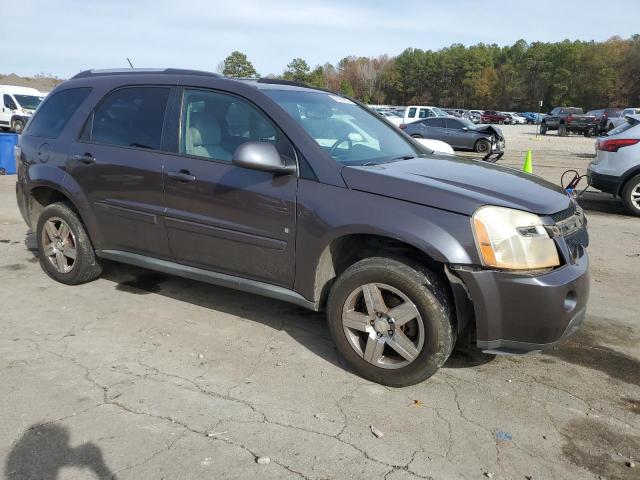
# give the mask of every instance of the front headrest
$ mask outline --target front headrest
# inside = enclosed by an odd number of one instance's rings
[[[189,131],[191,138],[191,142],[193,146],[214,145],[219,145],[221,138],[221,131],[219,123],[215,116],[205,112],[195,112],[190,115],[190,126]]]

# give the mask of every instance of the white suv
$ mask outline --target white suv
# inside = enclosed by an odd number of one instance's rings
[[[629,213],[636,216],[640,216],[640,115],[630,115],[625,118],[625,122],[611,131],[606,135],[598,138],[596,145],[596,158],[589,166],[587,172],[591,187],[620,197]]]

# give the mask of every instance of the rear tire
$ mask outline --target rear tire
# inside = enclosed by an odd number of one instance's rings
[[[423,138],[423,136],[419,134],[412,134],[411,137],[414,138]]]
[[[41,266],[50,277],[59,282],[70,285],[82,284],[93,280],[99,277],[102,271],[102,265],[96,256],[92,245],[82,222],[76,212],[67,203],[59,202],[45,207],[38,218],[36,233],[37,242]]]
[[[442,281],[432,272],[409,260],[374,257],[357,262],[340,275],[331,288],[327,306],[328,325],[336,346],[342,357],[353,371],[364,378],[387,386],[400,387],[416,384],[432,376],[447,360],[456,342],[455,333],[452,324],[453,313],[448,293]],[[400,305],[406,310],[401,314],[395,309]],[[397,349],[405,353],[400,355]]]
[[[540,134],[542,135],[546,135],[548,128],[546,123],[542,123],[540,126]]]
[[[627,181],[624,185],[622,191],[622,200],[628,213],[635,216],[640,216],[640,175],[636,175]]]

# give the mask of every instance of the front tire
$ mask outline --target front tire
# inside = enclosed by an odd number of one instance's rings
[[[622,200],[626,209],[631,215],[640,216],[640,175],[636,175],[626,182],[622,190]]]
[[[548,130],[547,125],[546,123],[542,123],[540,126],[540,134],[545,136]]]
[[[351,369],[359,375],[372,381],[389,386],[400,387],[416,384],[432,376],[448,358],[455,344],[455,333],[452,327],[452,309],[447,290],[440,279],[432,272],[410,261],[379,257],[374,257],[357,262],[346,270],[333,284],[328,300],[327,317],[330,331],[338,350]]]
[[[491,148],[491,144],[488,140],[484,139],[479,139],[476,143],[474,147],[474,150],[478,153],[485,154],[489,152]]]
[[[84,226],[77,214],[67,203],[59,202],[50,205],[43,209],[38,220],[36,234],[41,266],[50,277],[59,282],[70,285],[82,284],[98,278],[102,271],[102,266],[95,253]]]

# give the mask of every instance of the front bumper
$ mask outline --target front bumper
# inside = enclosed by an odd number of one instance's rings
[[[589,285],[588,256],[582,248],[580,254],[570,263],[547,273],[537,274],[521,274],[490,270],[454,269],[464,283],[472,300],[476,325],[477,344],[480,349],[492,353],[524,353],[541,351],[549,348],[575,332],[584,320],[589,293]]]

